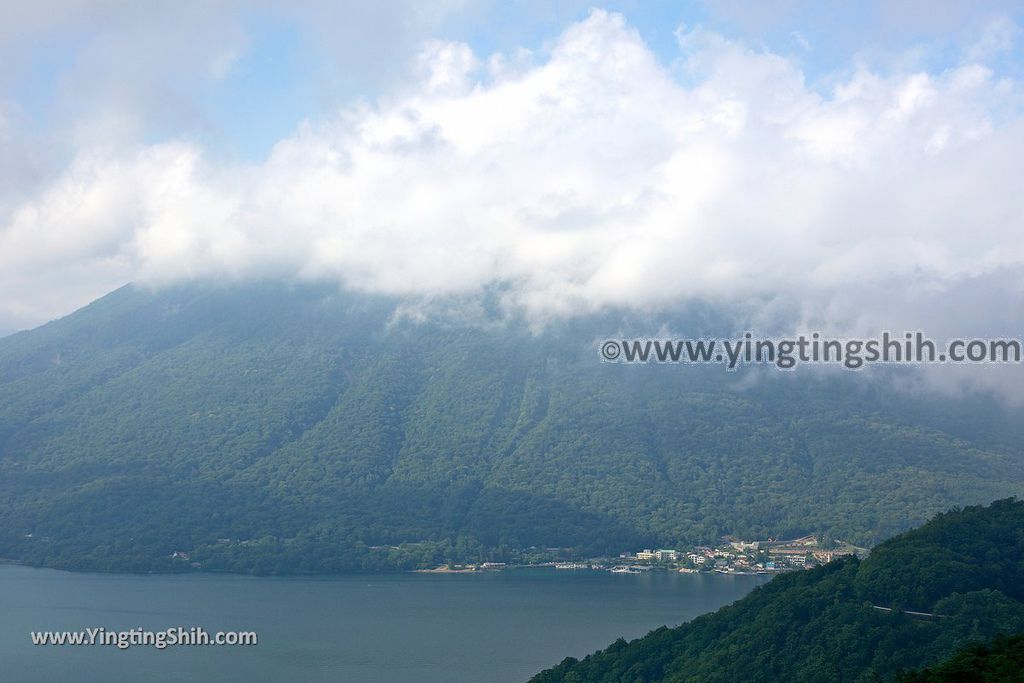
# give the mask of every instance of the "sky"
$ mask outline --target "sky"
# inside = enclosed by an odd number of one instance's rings
[[[893,0],[886,2],[561,2],[241,2],[131,2],[63,0],[24,4],[4,0],[0,37],[0,335],[33,327],[66,314],[129,281],[156,287],[197,278],[334,280],[346,288],[423,299],[471,295],[499,285],[505,307],[541,321],[621,306],[659,310],[698,300],[737,311],[752,324],[850,334],[927,328],[935,336],[1024,335],[1024,99],[1024,8],[1020,3]]]

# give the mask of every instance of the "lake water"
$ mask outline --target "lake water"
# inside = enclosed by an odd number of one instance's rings
[[[519,682],[570,655],[579,657],[607,645],[620,635],[631,639],[663,624],[674,625],[739,599],[766,579],[752,576],[694,575],[660,572],[618,576],[607,572],[530,569],[467,575],[408,574],[303,578],[266,578],[229,575],[156,575],[80,574],[0,565],[0,679],[16,681],[350,681],[362,683]],[[101,626],[108,630],[190,628],[198,625],[208,631],[256,631],[260,642],[255,647],[132,647],[124,651],[112,646],[32,646],[29,631],[78,630]]]

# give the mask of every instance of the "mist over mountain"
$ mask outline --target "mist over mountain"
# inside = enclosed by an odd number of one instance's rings
[[[538,330],[483,300],[470,316],[465,307],[434,304],[429,315],[405,299],[341,292],[335,285],[231,284],[204,283],[155,290],[128,285],[61,320],[0,340],[0,557],[67,568],[180,569],[191,566],[268,573],[421,567],[448,560],[516,558],[533,546],[582,555],[714,540],[725,534],[756,538],[821,532],[859,544],[873,544],[951,506],[987,501],[1024,491],[1024,422],[1013,406],[977,394],[956,399],[896,391],[891,377],[872,382],[863,375],[664,365],[632,366],[599,362],[599,339],[650,334],[666,329],[689,334],[736,334],[736,323],[705,307],[654,316],[622,311],[567,319]]]
[[[125,35],[105,36],[68,80],[78,85],[69,108],[82,116],[73,145],[34,173],[14,171],[0,193],[0,328],[33,327],[129,281],[162,285],[214,279],[320,280],[386,296],[459,297],[499,291],[498,306],[540,321],[617,309],[647,310],[696,304],[733,309],[757,326],[855,336],[922,328],[936,337],[1014,336],[1024,323],[1021,163],[1024,99],[1019,70],[1007,61],[1019,31],[1011,10],[975,12],[941,60],[927,59],[918,46],[896,55],[845,54],[829,74],[815,73],[803,39],[772,45],[692,22],[659,24],[669,45],[660,45],[622,13],[578,7],[546,37],[502,47],[425,36],[454,8],[407,12],[398,1],[392,15],[418,19],[379,43],[396,46],[388,61],[404,78],[355,102],[344,98],[326,111],[305,112],[270,140],[256,160],[227,155],[200,132],[138,129],[168,114],[163,97],[191,99],[179,91],[151,90],[182,71],[193,84],[230,73],[247,31],[235,12],[125,12]],[[991,370],[976,367],[927,372],[953,394],[963,385],[995,388],[1023,403],[1020,365]],[[342,22],[325,6],[308,13],[284,3],[316,45],[324,27],[367,25],[350,38],[327,41],[355,48],[381,28],[367,7]],[[0,158],[32,160],[31,136],[0,103]],[[187,61],[166,42],[168,35],[186,36],[195,51]],[[150,56],[147,79],[125,66],[140,51]],[[353,73],[375,72],[362,63]]]
[[[53,0],[5,4],[0,19],[0,665],[20,680],[300,679],[432,683],[533,680],[538,683],[1019,681],[1024,648],[1024,402],[1024,1],[954,0],[602,2],[239,0]],[[187,649],[182,627],[226,647]]]

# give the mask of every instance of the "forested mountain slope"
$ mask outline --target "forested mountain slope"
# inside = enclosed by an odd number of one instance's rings
[[[1024,631],[1024,503],[1005,499],[986,507],[972,507],[938,516],[924,526],[883,543],[866,560],[844,559],[813,570],[781,575],[734,604],[672,629],[662,628],[629,643],[622,640],[580,661],[571,658],[535,677],[531,683],[714,683],[720,681],[776,681],[825,682],[889,680],[905,671],[942,661],[969,642]],[[969,649],[935,670],[905,676],[908,681],[976,680],[951,675],[957,667],[1002,670],[1020,658],[1019,640],[998,640],[992,652]],[[990,659],[987,663],[971,659],[971,652]]]
[[[1006,637],[1002,636],[998,637],[991,643],[971,643],[948,660],[938,665],[919,671],[906,674],[899,679],[899,683],[1019,683],[1024,680],[1024,634]]]
[[[311,572],[423,566],[447,559],[510,558],[529,546],[573,548],[585,554],[717,539],[724,534],[758,537],[824,532],[860,544],[872,544],[953,505],[982,502],[1024,491],[1024,421],[1017,411],[975,397],[965,401],[897,395],[886,382],[846,371],[815,380],[814,373],[669,365],[630,366],[600,362],[596,342],[611,335],[738,333],[705,310],[668,317],[611,313],[549,324],[537,333],[522,321],[502,321],[483,305],[471,315],[457,308],[423,318],[406,303],[310,285],[185,285],[156,291],[128,286],[59,321],[0,340],[0,556],[59,567],[141,569],[201,567],[262,572]],[[190,554],[190,564],[169,558],[176,550]]]

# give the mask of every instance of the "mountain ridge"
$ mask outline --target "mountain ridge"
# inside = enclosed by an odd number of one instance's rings
[[[726,533],[750,537],[825,532],[864,544],[874,543],[952,505],[991,500],[1024,490],[1020,457],[1024,431],[1013,409],[976,399],[956,401],[895,396],[880,382],[858,382],[860,374],[818,379],[771,371],[752,377],[715,368],[601,364],[594,343],[610,330],[690,329],[705,334],[729,327],[703,311],[654,318],[621,312],[560,322],[541,332],[486,316],[476,325],[456,316],[412,320],[399,300],[346,293],[322,285],[247,284],[120,289],[65,318],[0,340],[0,518],[0,554],[31,563],[70,568],[181,569],[169,556],[182,550],[204,568],[265,573],[411,568],[453,559],[510,559],[528,548],[553,546],[584,554],[716,539]]]

